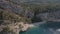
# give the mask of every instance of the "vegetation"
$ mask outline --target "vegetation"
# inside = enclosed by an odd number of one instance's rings
[[[36,16],[37,14],[47,12],[56,11],[60,9],[60,5],[58,4],[46,4],[48,5],[42,4],[38,4],[40,5],[36,4],[38,5],[34,4],[22,3],[19,4],[18,2],[14,2],[9,0],[5,0],[8,1],[14,6],[15,5],[23,7],[24,12],[22,11],[24,13],[19,14],[19,16],[17,16],[15,15],[19,13],[14,14],[14,12],[13,14],[11,9],[11,13],[10,15],[9,11],[4,11],[3,14],[3,18],[6,20],[8,20],[8,19],[12,21],[12,19],[15,23],[15,21],[18,22],[22,20],[20,19],[18,18],[20,17],[25,18],[28,22],[28,18],[30,20],[32,19],[33,21],[37,20],[41,20],[39,19],[37,19]],[[25,17],[26,13],[27,12],[31,11],[30,12],[34,13],[34,17],[32,18],[31,18]],[[4,7],[2,6],[0,6],[1,9],[4,9]],[[28,11],[26,11],[27,9]],[[25,19],[21,19],[23,20]],[[13,8],[13,10],[14,10],[14,9]],[[18,12],[18,11],[17,10],[17,12]],[[4,18],[4,17],[5,17],[6,18]],[[7,17],[8,17],[8,18],[7,19]],[[35,18],[36,18],[36,19],[35,20]],[[30,22],[31,22],[32,21],[30,21]]]
[[[1,34],[14,34],[16,33],[12,31],[14,30],[10,30],[9,27],[5,27],[7,28],[3,28],[3,29],[0,33]]]
[[[60,4],[40,4],[38,5],[38,4],[36,5],[37,4],[19,3],[19,2],[15,2],[10,0],[4,0],[3,3],[4,1],[7,1],[8,4],[12,5],[8,7],[11,7],[12,9],[6,9],[5,6],[0,5],[0,9],[2,9],[0,10],[0,20],[3,20],[3,21],[5,20],[8,21],[8,20],[15,23],[23,21],[23,22],[31,23],[31,22],[38,22],[38,21],[42,21],[43,20],[36,17],[36,15],[41,13],[45,13],[45,12],[53,12],[54,11],[60,10]],[[17,12],[16,14],[15,11],[16,9],[19,9],[20,10],[21,6],[23,9],[22,13],[18,13],[18,12],[21,12],[17,10],[16,12]],[[32,18],[29,18],[30,15],[28,15],[31,12],[31,14],[33,14],[33,17]],[[10,31],[8,31],[9,29],[6,28],[6,29],[3,30],[7,32],[10,32]],[[14,8],[16,8],[15,10]],[[14,10],[14,13],[13,10]],[[18,7],[20,7],[18,8]],[[1,11],[1,10],[3,10]],[[26,16],[28,16],[26,17]],[[27,13],[28,13],[28,14]],[[7,33],[6,34],[7,34]]]
[[[11,12],[7,11],[1,11],[0,13],[1,17],[0,15],[2,21],[3,20],[8,20],[12,22],[15,21],[13,22],[18,22],[22,21],[27,22],[31,20],[28,18],[22,17]]]

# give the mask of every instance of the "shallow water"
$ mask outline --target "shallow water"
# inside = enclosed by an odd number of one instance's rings
[[[55,23],[57,22],[53,23],[50,23],[42,25],[44,26],[34,27],[30,28],[28,31],[20,33],[23,34],[60,34],[60,31],[55,31],[59,28],[60,24],[59,22]]]

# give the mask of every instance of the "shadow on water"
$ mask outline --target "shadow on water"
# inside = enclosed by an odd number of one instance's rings
[[[39,26],[42,27],[46,29],[51,28],[55,29],[59,29],[60,27],[60,22],[55,22],[49,21],[51,22],[48,22],[42,25]]]

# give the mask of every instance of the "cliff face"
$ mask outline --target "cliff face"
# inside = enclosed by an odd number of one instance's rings
[[[40,18],[44,21],[60,21],[60,15],[59,17],[60,13],[60,10],[56,10],[58,11],[55,11],[43,13],[36,15],[38,19],[39,18]]]
[[[9,30],[13,30],[13,32],[15,32],[17,34],[18,33],[19,34],[19,31],[22,31],[20,30],[24,31],[29,27],[25,25],[27,24],[24,24],[24,23],[28,22],[28,23],[32,21],[33,22],[47,21],[60,21],[60,5],[58,4],[49,4],[45,5],[47,4],[42,4],[38,5],[34,4],[22,3],[21,4],[20,0],[0,0],[0,20],[1,24],[0,22],[0,28],[2,32],[5,32],[8,26],[9,31],[8,29],[8,32],[12,32]],[[20,25],[23,26],[24,27],[20,27]],[[23,24],[23,25],[20,23],[23,22]],[[1,33],[4,34],[6,33]],[[25,29],[25,27],[26,27],[26,28]],[[4,30],[3,31],[3,29],[4,29]],[[8,33],[7,32],[7,34],[8,34]]]

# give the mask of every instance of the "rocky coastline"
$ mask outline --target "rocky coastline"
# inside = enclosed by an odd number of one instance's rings
[[[0,28],[0,34],[3,30],[4,32],[4,28],[9,29],[7,30],[11,31],[16,34],[19,34],[19,32],[23,32],[28,30],[30,28],[35,26],[31,24],[26,24],[28,23],[25,24],[24,22],[20,22],[18,23],[6,25],[1,25]],[[3,32],[2,34],[4,34]],[[9,32],[9,34],[10,34],[10,33]],[[11,32],[11,34],[12,34],[12,33]]]

